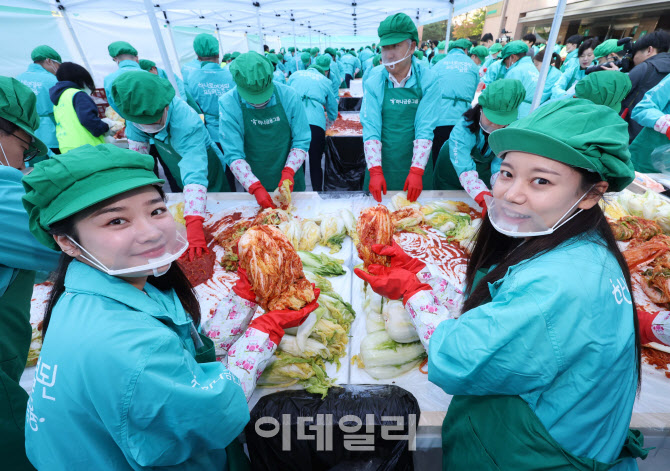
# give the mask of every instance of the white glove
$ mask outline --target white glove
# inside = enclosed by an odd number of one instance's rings
[[[654,125],[654,130],[661,133],[662,134],[666,134],[668,129],[670,126],[670,115],[666,114],[658,119]]]

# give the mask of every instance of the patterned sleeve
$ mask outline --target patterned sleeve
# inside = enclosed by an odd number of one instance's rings
[[[422,343],[428,352],[430,339],[437,326],[445,320],[452,319],[456,317],[439,301],[433,290],[420,290],[406,302],[405,307],[414,325]]]
[[[220,302],[214,315],[202,323],[202,330],[214,343],[217,357],[226,355],[233,344],[244,333],[256,310],[258,305],[240,297],[231,290],[228,296]]]
[[[440,304],[446,308],[452,313],[452,317],[457,317],[460,315],[464,299],[463,291],[458,287],[448,282],[441,274],[435,266],[427,264],[426,267],[417,274],[418,280],[431,286],[433,294]]]

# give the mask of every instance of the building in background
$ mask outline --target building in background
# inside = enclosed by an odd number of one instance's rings
[[[629,36],[638,39],[646,34],[658,29],[670,30],[670,1],[648,0],[567,0],[566,9],[558,35],[558,42],[564,44],[566,38],[572,35],[597,36],[602,40],[612,38],[618,39]],[[492,33],[495,39],[505,36],[517,39],[528,33],[535,33],[540,42],[546,42],[558,0],[504,0],[487,7],[487,13],[482,34]]]

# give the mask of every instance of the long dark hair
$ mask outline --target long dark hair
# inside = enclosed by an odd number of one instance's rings
[[[463,113],[463,118],[467,121],[471,123],[466,126],[470,131],[471,133],[476,134],[479,132],[480,126],[480,120],[481,112],[482,108],[480,104],[476,104],[474,107],[470,108]]]
[[[63,62],[59,67],[56,75],[57,81],[70,81],[75,83],[81,89],[88,87],[91,91],[95,90],[95,86],[94,81],[87,69],[86,69],[78,64],[71,62]]]
[[[487,302],[490,297],[488,285],[503,278],[510,267],[539,256],[558,247],[571,239],[578,240],[588,239],[605,246],[616,259],[624,276],[631,297],[635,336],[635,346],[636,368],[639,389],[641,381],[641,349],[638,320],[636,312],[629,269],[600,206],[596,204],[592,208],[581,212],[561,226],[549,235],[531,238],[522,244],[520,239],[509,237],[497,231],[492,225],[488,217],[484,218],[478,232],[475,245],[466,270],[466,292],[468,297],[463,306],[464,313]],[[596,174],[585,170],[577,169],[582,176],[582,188],[585,192],[602,179]],[[474,281],[478,269],[491,267],[496,264],[475,286]]]
[[[167,273],[159,277],[149,276],[146,282],[162,291],[167,291],[174,289],[185,311],[190,314],[196,326],[200,324],[201,317],[200,312],[200,306],[192,286],[177,263],[173,262]],[[49,297],[43,322],[42,335],[44,340],[49,324],[53,309],[65,290],[64,282],[68,267],[74,258],[62,252],[56,271],[53,274],[51,279],[53,286]],[[49,231],[51,235],[69,236],[79,243],[79,238],[75,228],[76,223],[106,204],[104,201],[88,209],[65,219],[52,224]],[[161,196],[165,201],[165,195],[161,188],[155,187]]]
[[[556,52],[552,53],[551,65],[556,68],[560,70],[561,64],[562,66],[562,61],[560,57]],[[541,63],[544,59],[546,48],[537,53],[533,58],[533,60]]]

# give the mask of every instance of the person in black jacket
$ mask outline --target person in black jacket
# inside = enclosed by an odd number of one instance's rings
[[[664,31],[656,31],[646,35],[634,43],[632,50],[634,67],[628,74],[632,84],[632,90],[623,101],[621,116],[629,123],[629,141],[632,142],[642,129],[642,126],[630,118],[633,109],[642,99],[646,92],[658,84],[670,71],[670,34]]]

